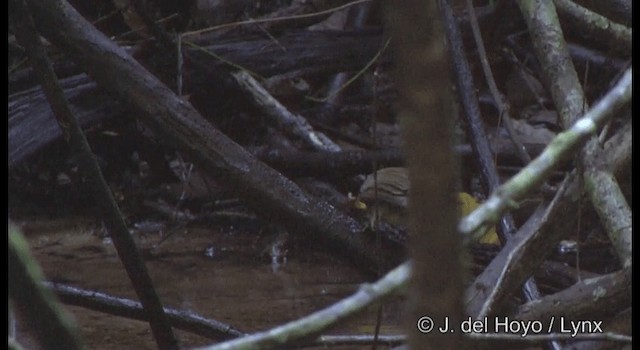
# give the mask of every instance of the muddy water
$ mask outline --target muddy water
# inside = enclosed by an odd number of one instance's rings
[[[163,303],[168,307],[193,311],[203,316],[227,323],[244,332],[259,331],[298,318],[325,307],[354,292],[368,278],[346,263],[325,253],[292,247],[285,261],[273,261],[262,253],[264,246],[254,233],[244,233],[237,230],[206,227],[192,228],[174,234],[160,245],[161,236],[159,232],[133,233],[145,257],[149,271]],[[33,251],[49,280],[98,291],[118,297],[136,298],[111,242],[99,234],[92,224],[82,220],[61,222],[41,222],[24,226]],[[84,341],[89,349],[156,349],[147,323],[108,315],[78,307],[69,307],[78,324]],[[330,334],[371,334],[374,329],[377,307],[333,329]],[[382,334],[399,334],[401,321],[401,301],[395,300],[384,306]],[[213,341],[186,332],[176,331],[183,347],[200,346]],[[28,333],[18,324],[18,336],[29,345]]]

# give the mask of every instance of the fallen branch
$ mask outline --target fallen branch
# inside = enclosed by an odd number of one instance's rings
[[[606,43],[613,49],[619,50],[626,53],[631,53],[632,45],[632,29],[628,27],[614,22],[605,17],[600,15],[569,0],[553,0],[553,1],[561,16],[576,26],[576,29],[591,39],[601,43]]]
[[[341,148],[322,133],[315,131],[311,125],[301,116],[292,113],[269,93],[248,73],[244,71],[241,71],[236,73],[232,74],[241,87],[253,97],[253,102],[260,107],[261,110],[265,112],[278,127],[281,131],[304,141],[307,146],[319,151],[330,152],[339,152]]]
[[[398,262],[398,251],[386,252],[377,248],[373,239],[366,236],[358,223],[325,203],[317,203],[292,182],[271,168],[256,160],[245,150],[207,122],[189,103],[176,95],[119,47],[94,28],[66,2],[29,0],[33,13],[43,34],[67,52],[89,71],[98,84],[125,102],[141,111],[139,117],[165,141],[180,148],[222,182],[228,185],[229,191],[236,191],[265,221],[282,223],[294,234],[306,233],[308,238],[325,243],[326,249],[333,248],[365,270],[377,270],[378,266],[391,266]]]
[[[631,285],[632,279],[631,269],[627,268],[610,274],[583,280],[566,289],[554,294],[546,296],[538,300],[520,306],[514,317],[521,320],[547,320],[552,317],[561,315],[567,319],[577,320],[584,319],[592,319],[596,316],[604,317],[608,313],[616,313],[626,306],[631,305],[632,297]]]
[[[148,315],[143,309],[141,304],[136,301],[124,298],[119,298],[95,291],[87,290],[56,283],[45,282],[44,285],[50,290],[54,292],[63,303],[70,305],[78,306],[112,315],[143,321],[148,321]],[[168,320],[173,327],[199,335],[214,340],[227,340],[245,335],[246,334],[231,326],[215,320],[206,318],[200,315],[191,312],[178,310],[164,307],[164,311]]]

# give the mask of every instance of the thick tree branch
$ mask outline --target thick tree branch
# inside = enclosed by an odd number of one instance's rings
[[[577,124],[573,125],[587,107],[586,99],[570,57],[556,14],[553,3],[549,0],[519,0],[520,7],[526,20],[532,37],[537,58],[545,68],[544,72],[548,83],[551,88],[556,108],[560,113],[565,129],[574,128]],[[586,191],[600,218],[606,228],[610,239],[615,246],[623,266],[631,266],[631,211],[623,196],[618,184],[613,177],[600,169],[607,167],[600,164],[604,158],[598,139],[592,136],[580,154],[580,161],[584,168],[583,178],[586,184]],[[625,74],[621,81],[629,81],[631,68]],[[621,82],[614,90],[622,91]],[[548,50],[551,46],[555,50]],[[615,218],[610,217],[615,214]]]
[[[211,125],[187,102],[176,95],[119,47],[94,28],[67,3],[62,1],[50,1],[30,0],[31,7],[43,34],[66,51],[89,71],[98,84],[115,95],[122,101],[128,103],[142,111],[140,118],[169,142],[180,147],[195,160],[242,197],[266,220],[283,223],[295,234],[308,233],[310,239],[318,240],[339,251],[363,268],[370,269],[380,265],[388,266],[398,259],[383,255],[374,245],[373,240],[365,236],[359,224],[325,203],[317,203],[292,182],[254,158],[250,154]]]
[[[630,52],[632,47],[632,28],[613,22],[608,19],[577,4],[570,0],[553,0],[555,5],[558,9],[559,13],[576,26],[581,32],[599,42],[608,43],[612,49],[616,49],[625,52]]]

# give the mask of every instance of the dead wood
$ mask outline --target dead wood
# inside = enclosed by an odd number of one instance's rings
[[[288,34],[279,40],[279,44],[286,48],[286,52],[281,52],[281,47],[268,40],[261,39],[212,45],[206,48],[229,61],[232,61],[262,75],[280,74],[312,65],[314,74],[321,71],[349,70],[361,68],[357,63],[365,62],[375,54],[381,39],[379,33],[359,34],[349,34],[306,32]],[[39,87],[9,95],[9,169],[22,161],[39,149],[61,136],[50,109]],[[61,85],[81,125],[87,127],[99,121],[115,116],[125,110],[125,106],[97,87],[90,77],[83,74],[69,77],[61,80]],[[205,94],[211,85],[217,83],[187,65],[187,81],[191,82],[187,92],[199,91]],[[194,58],[214,71],[227,64],[194,49],[189,49]],[[18,74],[24,77],[19,81],[13,81],[10,85],[26,86],[34,83],[28,69]],[[154,65],[153,52],[138,52],[137,56],[146,61],[147,65]],[[70,71],[68,64],[63,66],[58,74]],[[237,106],[235,112],[243,107]]]
[[[9,97],[8,108],[8,165],[10,169],[21,162],[40,149],[63,136],[61,130],[55,121],[55,117],[40,87],[36,87],[20,93],[14,94]],[[109,96],[104,94],[89,77],[83,74],[60,80],[60,86],[64,89],[65,95],[81,127],[89,127],[99,122],[117,115],[125,110],[125,106]]]
[[[257,160],[241,147],[211,125],[187,102],[176,95],[119,47],[98,31],[65,2],[48,2],[33,0],[29,2],[41,33],[79,62],[100,85],[120,99],[141,111],[140,118],[160,135],[165,142],[177,146],[241,197],[267,221],[284,224],[294,234],[308,233],[309,239],[323,242],[327,249],[333,248],[364,269],[371,270],[381,266],[388,267],[398,260],[379,250],[371,239],[364,235],[359,224],[326,203],[318,203],[289,180]]]
[[[47,288],[55,293],[65,304],[83,307],[88,309],[106,313],[112,315],[144,321],[148,321],[148,316],[144,311],[140,303],[130,299],[120,298],[93,290],[88,290],[62,284],[46,282],[44,284]],[[207,318],[192,312],[188,311],[165,308],[165,312],[172,326],[179,329],[189,331],[207,338],[218,340],[223,340],[235,338],[245,334],[232,326],[213,319]]]
[[[256,37],[246,37],[212,44],[208,42],[195,42],[191,46],[188,38],[184,39],[186,52],[185,63],[187,69],[185,79],[199,87],[201,77],[197,70],[193,70],[190,60],[201,61],[213,70],[225,67],[230,68],[243,67],[264,77],[268,77],[286,72],[311,69],[314,73],[356,70],[362,68],[368,61],[372,59],[381,47],[382,36],[380,31],[343,32],[333,31],[298,31],[284,34],[275,41],[264,36]],[[155,52],[153,48],[148,48],[148,52],[139,52],[136,56],[145,57],[151,61],[154,55],[164,55],[160,52]],[[231,67],[229,63],[233,63],[235,67]]]
[[[546,296],[539,300],[522,305],[516,314],[516,318],[524,320],[546,320],[553,316],[562,315],[568,320],[593,319],[597,316],[603,317],[609,313],[616,313],[631,304],[631,270],[627,268],[610,274],[583,280],[564,290],[555,294]]]
[[[450,5],[447,1],[440,1],[441,11],[445,24],[446,32],[455,73],[455,83],[459,93],[459,99],[463,109],[467,129],[467,133],[472,141],[473,148],[477,156],[485,186],[489,193],[494,192],[500,185],[500,179],[493,159],[490,145],[481,116],[472,75],[462,42],[462,38]],[[507,213],[499,220],[498,233],[501,245],[506,245],[516,233],[517,229],[515,222],[511,213]],[[533,277],[526,281],[523,287],[524,294],[528,301],[535,300],[541,296],[535,279]],[[522,145],[513,145],[517,147]]]

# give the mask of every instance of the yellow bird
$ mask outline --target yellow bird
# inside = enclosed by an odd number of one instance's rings
[[[399,167],[389,167],[378,170],[375,175],[373,174],[368,175],[360,188],[355,207],[359,209],[367,210],[367,214],[372,223],[374,220],[373,205],[377,197],[377,207],[378,216],[393,225],[406,228],[408,196],[410,184],[408,170],[407,168]],[[474,197],[469,194],[461,191],[458,195],[459,214],[461,218],[467,215],[477,208],[479,204]],[[478,240],[479,243],[492,244],[499,244],[499,240],[494,226]]]
[[[459,212],[460,218],[465,217],[477,208],[479,204],[475,198],[469,194],[465,192],[459,192],[458,195],[458,200]],[[499,245],[500,242],[494,225],[478,240],[478,243]]]

